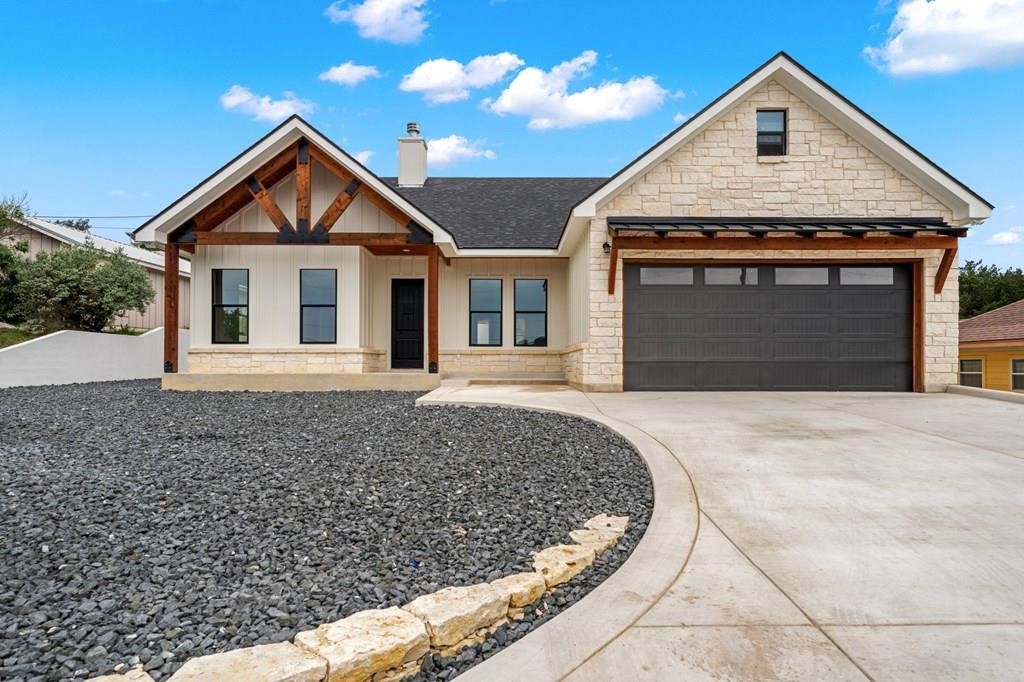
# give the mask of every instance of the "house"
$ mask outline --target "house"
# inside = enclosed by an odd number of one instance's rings
[[[1024,299],[959,322],[960,341],[959,348],[959,381],[961,385],[1007,391],[1024,391]]]
[[[937,391],[957,382],[957,244],[968,228],[990,216],[992,206],[790,58],[779,53],[610,178],[436,178],[427,176],[426,144],[414,123],[400,140],[398,178],[379,178],[300,117],[290,118],[136,230],[135,240],[164,245],[169,271],[182,249],[193,253],[193,321],[188,373],[176,372],[176,341],[168,335],[164,386],[174,388],[431,387],[444,376],[519,375],[558,377],[586,390],[755,390],[759,389]],[[179,302],[167,298],[169,318]]]
[[[151,285],[156,293],[156,297],[142,313],[132,310],[114,320],[115,327],[124,325],[137,329],[151,329],[163,326],[164,314],[163,290],[164,274],[164,259],[163,254],[112,240],[81,230],[27,216],[18,220],[10,236],[11,240],[27,242],[29,248],[28,255],[33,256],[41,252],[50,252],[68,245],[83,246],[88,242],[95,248],[111,252],[121,249],[131,259],[144,267]],[[190,264],[184,258],[179,265],[179,297],[184,302],[178,316],[178,325],[187,328],[189,324]]]

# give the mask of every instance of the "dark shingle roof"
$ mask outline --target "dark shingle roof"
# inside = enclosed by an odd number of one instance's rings
[[[960,342],[975,342],[1024,339],[1024,299],[982,314],[959,322]]]
[[[571,208],[604,182],[606,178],[458,178],[450,177],[428,178],[423,187],[398,187],[396,177],[385,177],[384,181],[452,234],[460,248],[556,248]]]

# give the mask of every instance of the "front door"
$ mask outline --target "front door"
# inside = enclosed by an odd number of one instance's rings
[[[391,367],[395,369],[422,369],[424,353],[424,285],[422,279],[393,279],[392,284],[391,341]]]

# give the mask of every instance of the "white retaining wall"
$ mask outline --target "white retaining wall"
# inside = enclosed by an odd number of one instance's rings
[[[158,378],[162,375],[163,355],[163,327],[138,336],[76,331],[60,331],[0,350],[0,387],[43,385],[150,378]],[[186,371],[189,330],[182,328],[179,332],[179,370]]]

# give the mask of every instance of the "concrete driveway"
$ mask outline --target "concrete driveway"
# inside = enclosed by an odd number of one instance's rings
[[[602,415],[634,426],[667,447],[690,474],[698,500],[699,529],[690,557],[673,585],[625,630],[579,664],[566,678],[576,681],[637,679],[733,679],[1018,680],[1024,678],[1024,405],[949,394],[673,393],[583,394],[547,389],[541,404],[555,409],[587,400]],[[480,388],[467,391],[511,392],[508,388]]]

